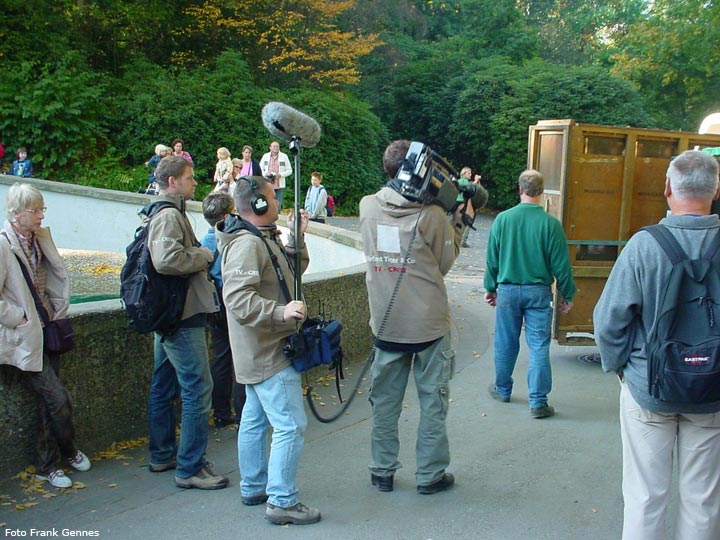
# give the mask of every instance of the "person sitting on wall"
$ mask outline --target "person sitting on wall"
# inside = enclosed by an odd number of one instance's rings
[[[21,371],[24,379],[40,400],[41,416],[36,442],[36,478],[45,481],[58,488],[69,488],[73,483],[57,465],[59,455],[67,459],[70,466],[79,471],[89,471],[92,462],[75,446],[75,433],[72,417],[73,409],[70,395],[59,378],[59,356],[44,351],[43,322],[33,297],[37,296],[50,321],[65,317],[69,306],[70,288],[69,275],[53,241],[49,229],[41,226],[46,210],[41,192],[29,184],[16,183],[8,189],[6,204],[7,218],[0,233],[0,331],[0,364],[12,365]]]

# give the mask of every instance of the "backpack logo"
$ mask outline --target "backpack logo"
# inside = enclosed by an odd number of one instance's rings
[[[720,313],[720,256],[720,232],[716,235],[706,254],[698,259],[690,259],[670,231],[661,224],[642,228],[653,236],[673,263],[669,278],[663,286],[653,328],[645,337],[646,341],[648,388],[649,394],[660,401],[679,403],[707,403],[720,401],[720,324],[716,324],[715,313]]]
[[[706,365],[710,363],[712,359],[710,356],[696,355],[687,355],[682,360],[685,365],[692,366],[701,366]]]
[[[153,217],[164,208],[175,208],[174,204],[164,201],[157,201],[146,206],[143,211],[148,216],[148,220],[136,230],[134,238],[126,249],[127,259],[122,268],[120,278],[121,287],[120,292],[121,300],[135,329],[141,333],[156,331],[167,334],[173,334],[180,324],[189,285],[189,278],[159,274],[154,268],[148,247],[148,227]]]

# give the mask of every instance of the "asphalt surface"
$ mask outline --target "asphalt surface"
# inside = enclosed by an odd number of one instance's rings
[[[240,500],[235,429],[212,430],[207,453],[217,471],[230,477],[230,487],[217,491],[181,490],[174,485],[172,472],[150,473],[147,467],[147,445],[140,440],[138,446],[94,456],[93,469],[86,473],[69,473],[80,489],[58,490],[16,478],[0,484],[0,536],[31,536],[33,530],[56,532],[58,537],[72,533],[108,540],[156,539],[160,540],[253,538],[417,540],[483,539],[522,540],[605,540],[620,537],[622,516],[621,477],[621,452],[617,406],[619,387],[612,376],[603,374],[597,364],[581,361],[595,351],[594,347],[551,346],[554,386],[549,402],[557,408],[556,417],[539,420],[530,418],[526,384],[527,350],[522,342],[511,403],[503,404],[490,399],[486,389],[493,377],[492,348],[494,312],[483,300],[484,245],[492,218],[483,215],[469,238],[471,248],[463,249],[447,280],[456,334],[457,370],[451,385],[451,404],[448,421],[455,485],[450,491],[429,495],[417,495],[414,477],[414,449],[418,410],[413,382],[409,384],[400,424],[402,468],[396,475],[394,492],[381,493],[371,486],[367,467],[369,460],[370,407],[366,398],[368,380],[363,380],[354,403],[338,422],[323,425],[310,416],[298,478],[303,503],[321,508],[323,521],[311,526],[274,526],[264,520],[264,507],[245,507]],[[321,395],[320,413],[328,416],[336,409],[333,383],[324,380],[312,383]],[[343,388],[347,393],[358,376],[361,366],[353,366]],[[356,220],[332,217],[330,224],[354,228]]]

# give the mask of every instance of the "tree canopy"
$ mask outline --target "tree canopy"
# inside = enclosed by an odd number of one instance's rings
[[[706,0],[399,0],[287,0],[282,2],[263,0],[6,0],[0,24],[0,58],[4,71],[0,84],[0,137],[9,151],[26,145],[41,177],[132,190],[141,186],[148,175],[143,164],[156,144],[181,136],[196,159],[198,178],[205,178],[214,166],[216,148],[226,146],[238,157],[243,144],[251,144],[258,159],[272,139],[260,122],[260,110],[266,101],[282,100],[316,117],[324,130],[319,145],[302,154],[304,186],[311,170],[323,171],[329,190],[339,195],[340,212],[355,213],[358,200],[384,182],[380,166],[381,151],[390,139],[400,137],[424,141],[458,167],[469,164],[485,176],[496,208],[514,203],[515,178],[526,162],[528,126],[541,119],[570,118],[584,122],[695,130],[703,116],[719,106],[713,91],[720,79],[716,47],[720,15],[718,2]]]

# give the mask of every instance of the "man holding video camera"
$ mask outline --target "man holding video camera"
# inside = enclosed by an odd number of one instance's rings
[[[454,354],[450,338],[450,315],[444,276],[451,268],[459,252],[461,237],[464,230],[463,211],[471,221],[475,215],[471,200],[459,205],[449,219],[447,209],[426,199],[408,198],[405,188],[407,184],[398,173],[420,154],[407,152],[411,147],[410,141],[398,140],[386,147],[383,158],[384,169],[391,180],[376,194],[364,197],[360,204],[360,226],[367,265],[366,278],[375,346],[370,397],[373,413],[373,425],[371,439],[371,482],[380,491],[392,491],[395,471],[401,467],[398,457],[399,447],[398,424],[409,374],[412,367],[420,404],[420,420],[417,432],[416,455],[416,473],[417,491],[422,494],[431,494],[449,489],[454,484],[454,476],[446,472],[450,460],[449,445],[445,422],[449,401],[449,382],[454,372]],[[456,197],[458,191],[453,191],[452,200]]]

